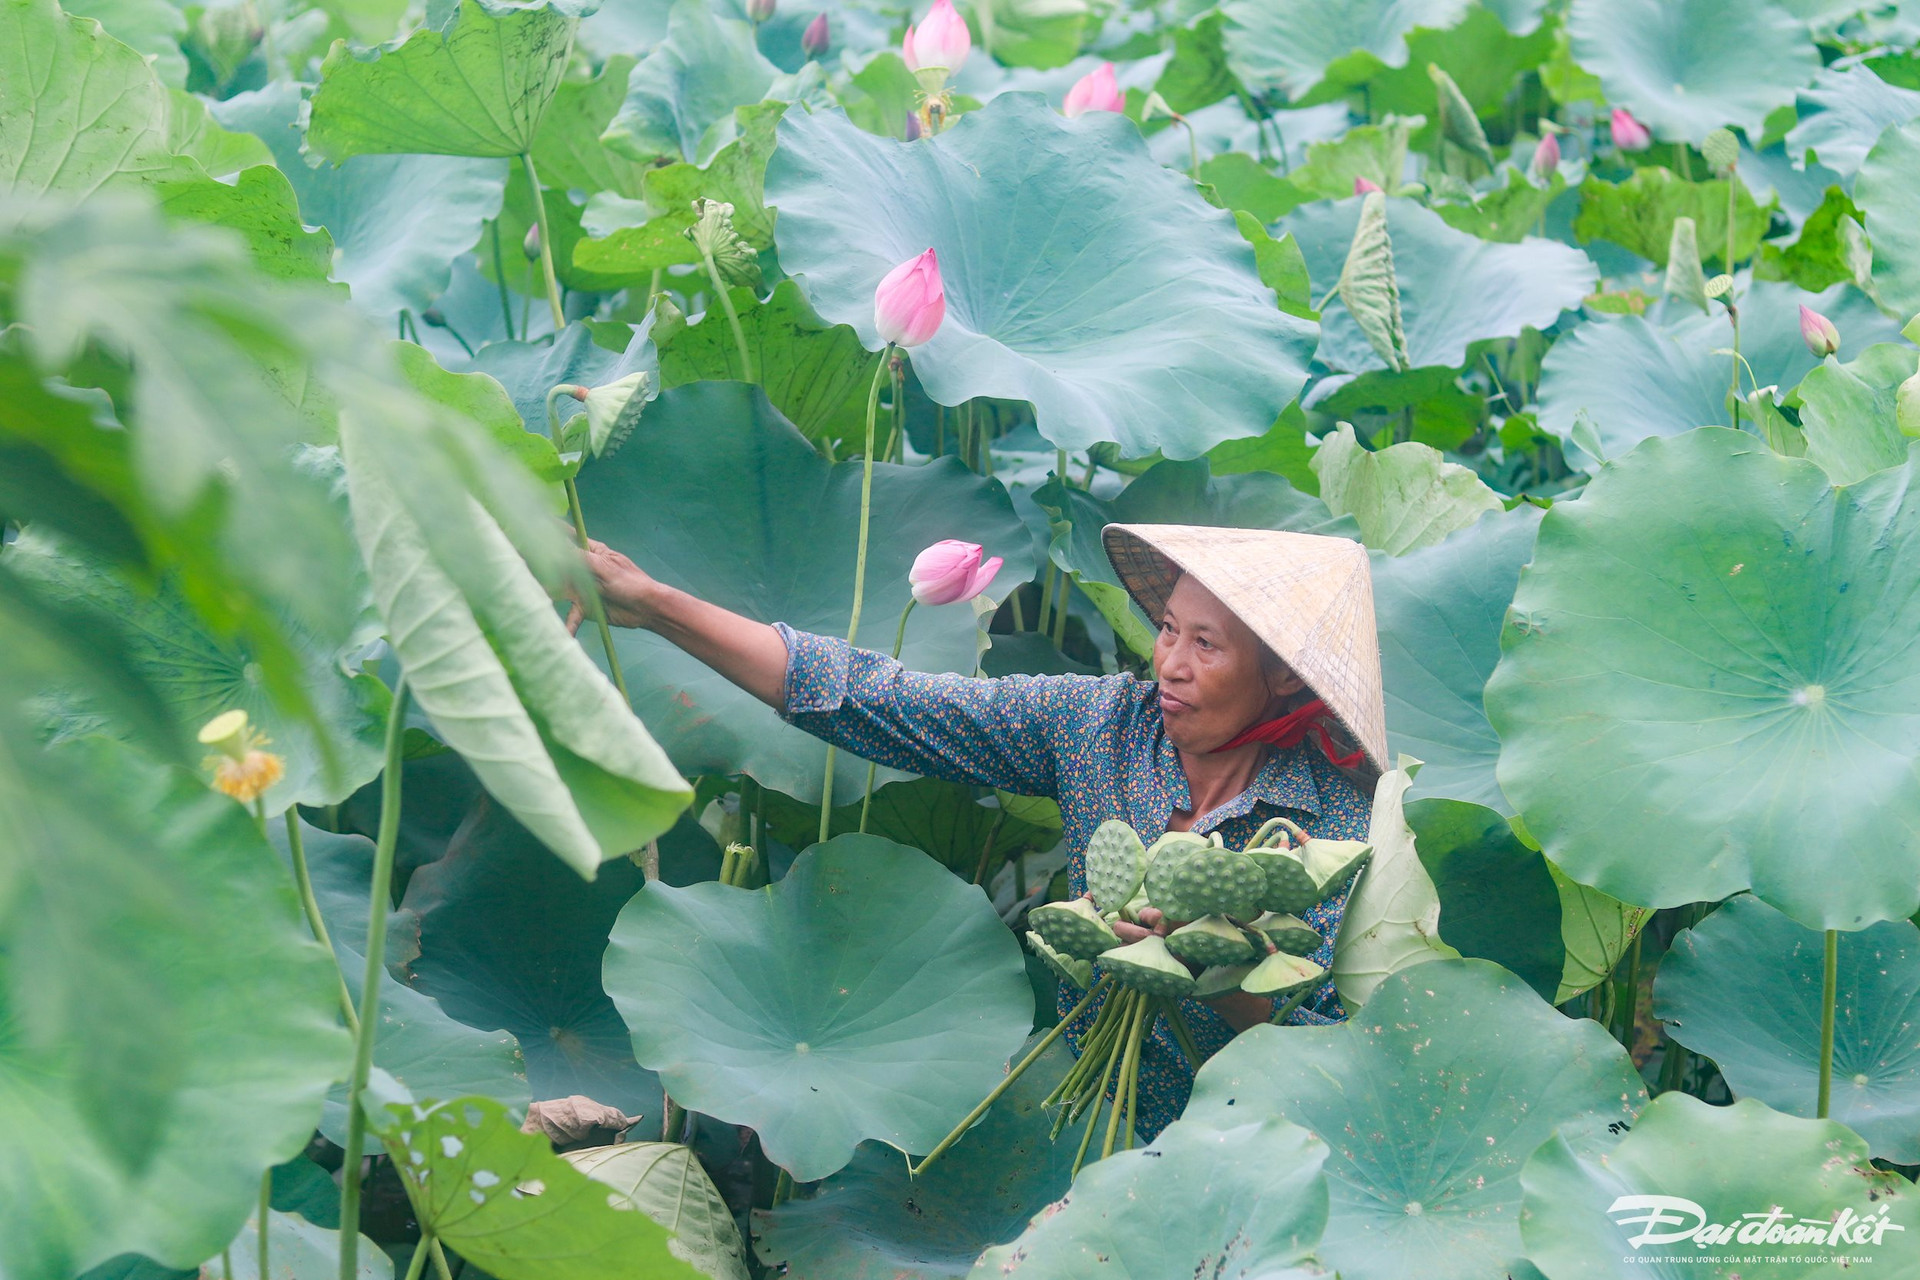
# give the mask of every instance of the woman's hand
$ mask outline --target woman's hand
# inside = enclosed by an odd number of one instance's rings
[[[1123,943],[1134,943],[1154,935],[1164,936],[1170,931],[1171,925],[1158,908],[1148,907],[1141,912],[1139,925],[1117,918],[1111,926]]]
[[[648,602],[658,591],[660,584],[625,555],[596,540],[589,539],[586,555],[588,566],[593,575],[610,624],[623,627],[638,628],[651,626],[654,614]],[[570,612],[567,623],[569,630],[576,632],[583,619],[583,610],[576,599]]]
[[[1267,998],[1254,996],[1238,990],[1229,990],[1206,1000],[1236,1032],[1267,1021],[1272,1015],[1275,1003]],[[1141,911],[1138,925],[1117,919],[1111,926],[1124,943],[1136,942],[1155,935],[1165,936],[1173,926],[1159,909],[1148,907]],[[1187,964],[1186,968],[1198,975],[1201,967]]]

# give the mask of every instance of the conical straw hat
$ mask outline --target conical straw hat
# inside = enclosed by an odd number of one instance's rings
[[[1278,531],[1172,525],[1106,525],[1103,531],[1104,547],[1123,585],[1152,621],[1158,622],[1179,576],[1189,572],[1240,618],[1326,703],[1378,772],[1385,773],[1388,756],[1379,645],[1367,551],[1358,543],[1345,538]]]

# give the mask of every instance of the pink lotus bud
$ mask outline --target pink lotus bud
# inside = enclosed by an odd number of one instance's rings
[[[1111,62],[1105,62],[1097,69],[1078,80],[1068,91],[1063,100],[1062,109],[1065,116],[1075,118],[1089,111],[1124,112],[1125,98],[1116,85],[1114,66]]]
[[[1835,326],[1827,317],[1801,304],[1799,308],[1800,332],[1804,342],[1813,355],[1824,358],[1837,352],[1840,344],[1840,337]]]
[[[763,23],[773,17],[776,9],[777,0],[746,0],[746,12],[749,19],[755,23]]]
[[[1532,168],[1535,175],[1543,179],[1550,178],[1557,172],[1561,159],[1561,150],[1555,134],[1547,133],[1540,141],[1535,150],[1532,160]]]
[[[935,606],[971,600],[988,586],[1003,563],[1002,558],[994,557],[982,563],[983,548],[977,544],[955,540],[943,540],[927,548],[916,557],[909,575],[913,596],[918,604]]]
[[[1363,196],[1370,193],[1383,191],[1379,185],[1361,176],[1355,176],[1353,184],[1353,194],[1357,196]]]
[[[1633,117],[1625,107],[1616,107],[1611,113],[1610,126],[1613,142],[1619,150],[1636,152],[1650,149],[1653,140],[1647,128]]]
[[[909,26],[903,40],[902,53],[908,69],[916,71],[926,68],[941,68],[951,77],[958,74],[971,49],[971,37],[965,21],[955,10],[951,0],[936,0],[934,6],[918,26]]]
[[[875,323],[881,337],[887,342],[908,347],[920,345],[932,337],[943,321],[946,307],[943,284],[934,248],[930,248],[922,254],[895,267],[882,280],[875,291]]]
[[[807,26],[802,33],[801,46],[804,54],[811,58],[818,58],[827,51],[830,41],[829,19],[825,12],[820,12]]]

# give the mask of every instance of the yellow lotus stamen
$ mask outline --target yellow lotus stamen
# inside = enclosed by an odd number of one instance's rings
[[[250,805],[285,776],[283,758],[263,750],[272,740],[252,727],[245,710],[235,709],[218,715],[204,725],[197,735],[200,743],[215,749],[218,754],[208,756],[202,765],[212,774],[212,785],[217,791]]]

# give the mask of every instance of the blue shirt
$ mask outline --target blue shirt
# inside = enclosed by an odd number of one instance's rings
[[[1156,683],[1129,676],[1010,676],[994,679],[910,671],[886,655],[849,646],[844,640],[799,631],[775,624],[788,649],[785,720],[865,759],[931,777],[1057,800],[1062,813],[1070,886],[1075,895],[1085,892],[1084,848],[1100,822],[1122,818],[1148,843],[1167,830],[1170,816],[1192,804],[1186,775],[1162,722]],[[1197,817],[1189,829],[1200,836],[1217,830],[1228,847],[1242,848],[1269,817],[1286,816],[1315,837],[1366,839],[1372,807],[1369,799],[1310,742],[1291,749],[1271,752],[1244,793]],[[1144,1142],[1178,1115],[1191,1088],[1193,1070],[1162,1021],[1145,1047],[1140,1074],[1139,1137]],[[1188,1000],[1181,1006],[1202,1053],[1211,1056],[1233,1036],[1232,1028],[1205,1002]],[[1334,943],[1351,884],[1304,916],[1325,940],[1310,958],[1330,970]],[[1288,1015],[1288,1023],[1325,1024],[1345,1017],[1331,980]],[[1094,1014],[1089,1010],[1067,1036],[1075,1047]],[[1061,990],[1062,1013],[1078,1002],[1081,992]]]

